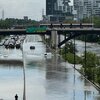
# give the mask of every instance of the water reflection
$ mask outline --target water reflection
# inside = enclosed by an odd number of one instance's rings
[[[23,84],[24,82],[23,91],[23,100],[26,100],[26,78],[25,69],[25,65],[23,68]]]
[[[95,100],[100,100],[100,95],[96,95],[98,96],[95,96]]]
[[[90,51],[96,53],[99,57],[100,55],[100,45],[96,43],[88,43],[86,44],[87,46],[87,51]],[[78,51],[78,54],[81,55],[84,51],[84,42],[83,42],[79,40],[77,40],[76,43],[76,47]]]
[[[0,65],[0,100],[1,98],[5,100],[9,100],[14,99],[15,94],[18,94],[19,98],[20,96],[19,100],[22,100],[22,95],[21,97],[22,93],[22,85],[23,87],[22,80],[22,75],[23,77],[22,72],[22,67],[24,66],[20,66],[14,65],[15,66],[11,65]]]
[[[61,99],[66,100],[66,99],[70,100],[73,99],[71,100],[75,100],[75,89],[69,90],[68,87],[70,88],[70,84],[65,82],[68,82],[69,72],[68,72],[69,70],[65,67],[67,66],[62,66],[61,63],[62,63],[62,59],[56,54],[53,55],[51,59],[47,59],[46,62],[46,90],[47,100],[51,100],[49,99],[56,100],[63,100]],[[73,74],[73,79],[74,77],[73,82],[73,86],[74,88],[75,80],[75,74]]]
[[[95,100],[94,97],[93,93],[97,94],[98,93],[94,87],[86,80],[85,80],[83,76],[82,76],[75,70],[70,66],[69,68],[65,62],[65,66],[64,63],[62,67],[62,62],[63,62],[61,58],[56,54],[54,54],[51,59],[46,59],[46,90],[47,100],[51,100],[49,99],[56,100],[63,100],[61,99],[66,100],[66,99],[71,100]]]
[[[49,79],[55,78],[56,79],[62,79],[67,77],[67,74],[66,76],[67,73],[66,74],[67,71],[67,70],[65,66],[61,66],[61,62],[62,62],[61,58],[56,54],[55,54],[50,58],[52,59],[46,59],[46,78]]]
[[[27,42],[25,47],[27,47],[24,52],[25,55],[23,55],[24,57],[23,56],[24,65],[0,65],[0,98],[2,98],[6,100],[11,100],[14,98],[15,94],[18,94],[19,98],[19,100],[34,100],[32,99],[39,100],[99,100],[100,98],[99,92],[86,80],[85,80],[83,76],[80,75],[77,71],[73,69],[72,65],[66,62],[65,63],[58,54],[51,54],[50,49],[46,50],[46,49],[42,42],[36,43],[37,38],[36,40],[34,37],[35,41],[34,44],[32,41],[33,39],[31,35],[31,39],[27,40],[31,46],[33,44],[37,45],[38,49],[39,50],[34,51],[30,51]],[[43,59],[44,60],[40,60],[34,61],[34,53],[42,57]],[[26,55],[31,55],[31,60],[29,56]],[[47,53],[47,55],[46,56],[43,54]]]

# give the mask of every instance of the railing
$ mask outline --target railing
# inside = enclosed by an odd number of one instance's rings
[[[93,24],[89,23],[83,23],[75,24],[71,23],[67,24],[60,23],[62,24],[54,24],[50,23],[52,24],[40,24],[40,27],[47,26],[45,27],[52,28],[92,28]]]

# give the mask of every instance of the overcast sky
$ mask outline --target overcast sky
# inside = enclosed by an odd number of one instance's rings
[[[0,18],[2,18],[2,11],[4,8],[4,12],[5,18],[23,18],[23,16],[27,16],[32,19],[39,20],[42,18],[42,10],[43,8],[45,12],[45,10],[46,0],[0,0]]]

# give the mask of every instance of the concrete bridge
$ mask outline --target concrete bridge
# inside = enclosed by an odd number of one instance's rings
[[[25,34],[26,35],[31,34],[29,35],[33,34],[32,35],[36,34],[43,35],[41,34],[45,35],[44,34],[50,35],[52,31],[57,31],[58,34],[62,34],[63,35],[65,33],[69,34],[67,33],[73,33],[78,34],[76,33],[85,34],[100,34],[100,28],[81,28],[83,29],[79,28],[47,28],[45,32],[40,32],[42,31],[36,32],[27,32],[27,29],[0,29],[0,35],[10,35],[8,34],[17,35],[24,35]]]
[[[96,34],[100,35],[100,28],[93,28],[94,25],[90,23],[76,23],[72,24],[72,23],[67,24],[61,23],[50,23],[48,24],[41,24],[37,26],[39,27],[33,27],[32,29],[32,27],[25,29],[0,29],[0,35],[12,35],[10,34],[15,35],[23,35],[21,34],[26,35],[30,35],[28,34],[34,35],[38,34],[44,36],[45,38],[45,35],[49,35],[52,42],[51,46],[52,45],[53,47],[57,46],[55,47],[59,47],[65,43],[69,40],[74,38],[80,35],[95,34]],[[60,35],[64,35],[65,37],[65,39],[62,41],[60,41]],[[70,36],[66,38],[67,33],[68,34],[71,34],[67,36]],[[46,27],[43,29],[41,28]]]
[[[62,45],[69,40],[74,38],[80,35],[95,34],[96,34],[100,35],[100,28],[91,28],[93,27],[87,28],[88,27],[82,28],[49,28],[47,27],[45,31],[38,31],[34,32],[30,31],[32,32],[27,32],[27,29],[0,29],[0,35],[31,35],[29,34],[33,35],[37,35],[35,34],[42,35],[42,36],[49,35],[50,37],[52,42],[52,46],[60,47]],[[61,41],[60,40],[60,35],[64,35],[65,36],[65,40]],[[70,34],[68,38],[66,38],[67,33],[68,34]],[[57,39],[59,41],[57,44]]]

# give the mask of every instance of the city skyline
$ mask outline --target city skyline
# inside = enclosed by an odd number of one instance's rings
[[[84,18],[88,17],[88,18],[92,16],[100,16],[100,0],[82,0],[84,1],[80,0],[76,1],[78,0],[74,0],[74,12],[77,12],[75,13],[74,13],[74,17],[76,20],[80,20]],[[92,22],[92,19],[91,20]]]
[[[0,18],[2,18],[2,10],[4,10],[4,14],[5,18],[21,18],[22,20],[23,16],[27,16],[31,19],[38,20],[42,19],[42,10],[43,8],[45,13],[46,5],[46,0],[9,0],[11,1],[5,0],[0,0]]]

